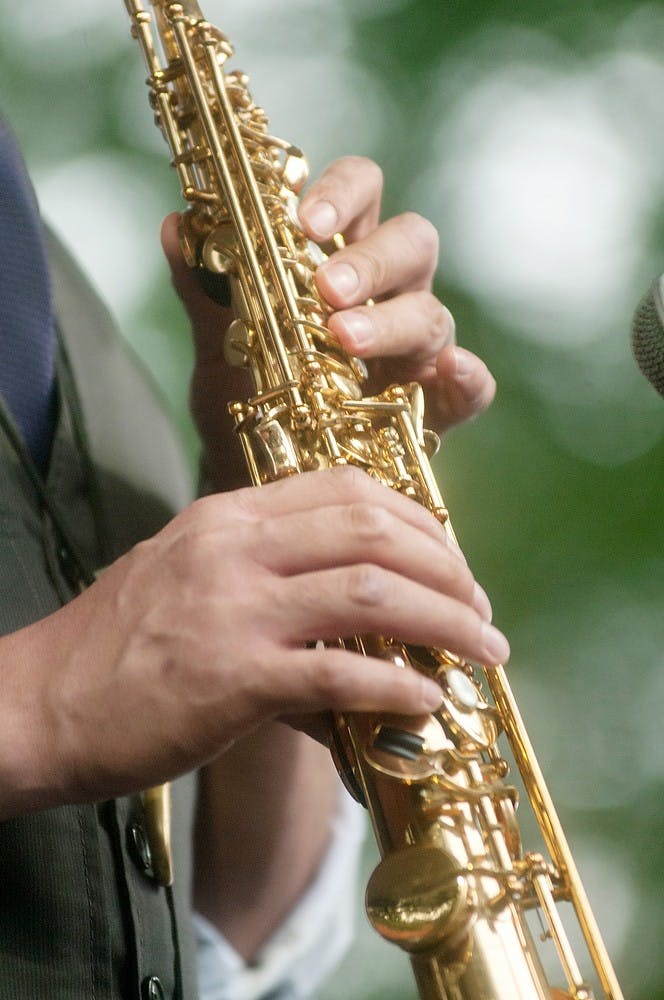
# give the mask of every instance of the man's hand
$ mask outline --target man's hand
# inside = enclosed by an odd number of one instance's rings
[[[449,311],[430,291],[437,260],[438,238],[433,225],[412,212],[379,224],[382,178],[381,170],[370,160],[351,156],[334,162],[302,199],[299,219],[306,233],[315,241],[326,243],[337,232],[344,233],[348,246],[335,252],[317,271],[317,283],[322,296],[335,310],[328,325],[348,351],[370,362],[373,389],[382,389],[392,382],[420,381],[427,394],[427,425],[442,430],[478,414],[491,403],[496,384],[481,359],[454,344],[454,321]],[[208,299],[185,264],[178,246],[176,215],[165,220],[162,236],[175,286],[191,318],[196,356],[191,395],[192,412],[205,447],[208,474],[216,489],[232,488],[243,483],[244,465],[224,405],[229,398],[245,399],[250,390],[246,372],[228,368],[223,356],[223,333],[233,315]],[[373,307],[365,305],[369,298],[377,300]]]
[[[429,221],[411,212],[379,224],[383,174],[375,163],[364,158],[348,157],[335,162],[310,189],[301,202],[300,218],[308,234],[316,241],[324,242],[337,232],[343,232],[348,246],[335,252],[317,271],[318,288],[327,302],[336,309],[328,324],[348,352],[372,362],[374,382],[380,389],[392,382],[420,381],[427,393],[428,419],[440,430],[477,415],[491,403],[496,384],[482,361],[468,351],[454,346],[455,328],[452,314],[432,293],[432,282],[437,262],[438,234]],[[376,300],[375,306],[366,306],[367,298]]]
[[[342,468],[299,476],[269,485],[203,498],[179,515],[162,531],[111,566],[89,590],[52,616],[1,641],[6,712],[0,759],[0,802],[8,809],[105,798],[153,784],[210,760],[232,741],[261,722],[284,713],[311,713],[323,710],[421,713],[434,709],[441,700],[437,685],[415,672],[335,648],[308,648],[313,640],[366,632],[398,635],[413,643],[442,645],[472,659],[495,665],[508,655],[507,641],[489,624],[490,606],[463,560],[430,513],[354,468]],[[28,670],[30,688],[21,685]]]

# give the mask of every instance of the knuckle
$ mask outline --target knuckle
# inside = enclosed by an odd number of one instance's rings
[[[388,274],[388,263],[385,255],[373,252],[366,248],[356,247],[351,251],[353,263],[360,275],[362,287],[371,291],[375,289],[381,289],[387,284]]]
[[[433,293],[427,291],[420,293],[419,308],[431,337],[436,344],[441,344],[451,339],[452,329],[451,314]]]
[[[246,528],[247,537],[249,544],[249,551],[261,562],[261,555],[268,555],[272,553],[279,539],[279,530],[273,517],[265,516],[254,521],[251,525]]]
[[[387,511],[380,507],[366,502],[355,502],[349,506],[349,518],[352,531],[356,539],[362,542],[378,542],[386,540],[390,533],[389,529],[391,517]]]
[[[331,165],[330,170],[337,168],[344,173],[350,175],[355,175],[362,173],[369,183],[378,190],[382,190],[383,182],[383,172],[380,166],[373,160],[365,156],[352,154],[340,158]]]
[[[454,633],[456,637],[456,642],[452,644],[458,646],[458,653],[480,657],[483,649],[482,634],[482,621],[479,615],[471,608],[461,603],[457,609]]]
[[[383,188],[383,173],[380,167],[372,160],[366,157],[358,155],[348,155],[337,159],[328,165],[321,175],[314,183],[305,197],[309,199],[313,192],[316,197],[324,197],[336,204],[345,200],[350,189],[357,186],[357,178],[361,178],[361,188],[367,187],[372,197],[379,197]]]
[[[192,502],[175,518],[173,523],[178,522],[188,528],[192,528],[209,523],[213,523],[219,517],[219,511],[218,496],[211,494],[196,499]]]
[[[469,605],[472,604],[475,588],[475,578],[468,568],[461,565],[456,569],[458,592],[462,601]]]
[[[402,214],[399,218],[415,252],[418,256],[434,262],[437,261],[439,246],[439,237],[436,227],[427,219],[418,213],[411,211]]]
[[[370,158],[362,156],[354,156],[348,158],[351,162],[350,164],[353,168],[363,172],[369,185],[379,193],[382,191],[384,181],[383,172],[380,166]]]
[[[204,575],[204,571],[210,560],[210,546],[207,534],[200,530],[189,530],[179,535],[174,541],[170,552],[171,562],[180,575],[184,578],[196,579]]]
[[[320,698],[331,708],[335,708],[344,703],[344,697],[347,692],[347,681],[344,671],[340,668],[339,657],[335,656],[333,650],[325,650],[324,655],[320,655],[317,659],[315,669],[315,682]]]
[[[171,562],[180,572],[184,577],[195,574],[203,558],[203,544],[201,540],[199,528],[189,528],[179,534],[172,540],[168,554]]]
[[[356,466],[352,465],[339,465],[330,470],[338,484],[338,487],[344,496],[348,501],[368,499],[372,484],[368,475]]]
[[[203,498],[205,500],[215,502],[219,505],[216,510],[217,517],[223,516],[227,519],[235,518],[246,521],[255,521],[260,519],[260,502],[261,498],[257,487],[251,486],[230,491],[222,496],[216,495]],[[221,505],[227,509],[222,512]]]
[[[347,584],[347,590],[348,598],[352,603],[366,607],[374,608],[386,602],[389,590],[388,578],[387,573],[378,566],[370,563],[364,563],[352,567],[348,573]]]

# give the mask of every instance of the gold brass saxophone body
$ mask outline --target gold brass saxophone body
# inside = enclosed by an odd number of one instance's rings
[[[382,858],[367,887],[367,913],[377,931],[409,952],[422,1000],[621,1000],[622,995],[502,667],[478,671],[447,650],[407,646],[396,637],[371,635],[340,639],[338,644],[435,677],[445,697],[440,711],[423,718],[363,714],[337,717],[333,753],[347,785],[368,808]],[[124,0],[148,69],[151,104],[167,141],[188,208],[182,217],[181,242],[189,266],[228,277],[236,317],[225,338],[228,363],[248,368],[255,384],[252,397],[229,406],[255,485],[311,470],[350,463],[430,509],[453,539],[452,528],[429,461],[438,438],[424,429],[422,387],[393,385],[374,397],[362,394],[367,372],[362,361],[345,353],[325,326],[330,310],[317,291],[313,273],[324,255],[300,230],[296,199],[308,175],[302,151],[270,134],[265,113],[252,101],[243,72],[225,68],[233,48],[224,34],[205,20],[196,0]],[[508,739],[542,835],[543,851],[524,853],[516,820],[516,790],[506,782],[508,766],[497,743],[502,732]],[[600,993],[583,976],[563,922],[561,903],[567,907],[584,943],[586,965],[593,967]],[[545,970],[536,935],[557,955],[554,971]],[[163,809],[163,797],[151,790],[146,802]],[[541,926],[532,930],[533,914]]]

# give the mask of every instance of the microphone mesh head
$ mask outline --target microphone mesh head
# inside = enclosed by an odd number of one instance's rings
[[[664,396],[664,307],[662,296],[664,277],[655,281],[636,309],[633,320],[631,335],[634,356],[641,371],[659,393]]]

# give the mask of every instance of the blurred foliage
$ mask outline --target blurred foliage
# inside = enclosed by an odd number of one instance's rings
[[[553,341],[524,337],[518,317],[492,311],[478,284],[440,278],[438,290],[455,312],[461,341],[482,356],[497,377],[499,392],[491,413],[447,438],[437,467],[457,530],[475,572],[492,597],[496,620],[511,637],[514,686],[610,945],[627,996],[634,1000],[664,1000],[664,970],[660,956],[663,916],[664,746],[660,719],[664,706],[664,518],[664,408],[635,373],[627,351],[629,308],[583,351],[567,351]],[[530,0],[446,3],[423,0],[340,2],[336,4],[297,3],[286,28],[333,56],[336,44],[316,27],[332,10],[344,18],[343,56],[369,73],[376,86],[365,146],[350,147],[343,131],[343,120],[370,98],[359,92],[339,111],[332,98],[314,109],[321,122],[335,114],[336,129],[325,137],[339,150],[372,153],[385,166],[385,210],[391,214],[407,208],[413,180],[434,156],[430,94],[442,66],[456,65],[458,81],[476,70],[474,55],[478,39],[526,31],[547,37],[577,70],[614,46],[617,34],[631,31],[632,45],[650,52],[648,32],[632,30],[639,17],[662,25],[656,4],[637,9],[627,0],[606,0],[584,4],[555,0],[544,9]],[[69,162],[108,155],[124,165],[140,222],[126,239],[154,243],[160,216],[180,203],[161,148],[152,139],[135,49],[128,38],[122,2],[99,9],[95,0],[46,6],[46,0],[26,0],[20,8],[0,0],[0,105],[22,138],[41,191],[53,190],[52,177]],[[119,311],[125,332],[157,377],[191,445],[193,437],[184,412],[189,351],[182,317],[163,270],[157,273],[144,254],[147,285]],[[406,960],[372,936],[360,914],[356,947],[321,999],[404,1000],[415,995]],[[61,228],[73,243],[106,243],[116,187],[95,206],[77,209],[77,191],[70,188]],[[664,260],[663,188],[643,227],[643,256],[633,275],[632,304]],[[289,137],[302,144],[318,167],[323,154],[300,107],[307,95],[293,93]],[[252,15],[238,3],[209,3],[205,13],[229,31]],[[297,59],[286,43],[274,50],[285,79]],[[604,379],[610,354],[614,372],[603,393],[582,391]],[[617,430],[629,458],[610,458]],[[245,40],[241,62],[253,74],[252,50]],[[288,5],[275,2],[273,16],[288,19]],[[269,20],[268,6],[257,3],[256,20]],[[270,96],[265,81],[260,96],[270,113]],[[436,217],[444,245],[447,219]],[[47,214],[57,214],[57,205],[45,200]],[[653,131],[643,108],[645,133]],[[103,266],[122,268],[122,259]]]

